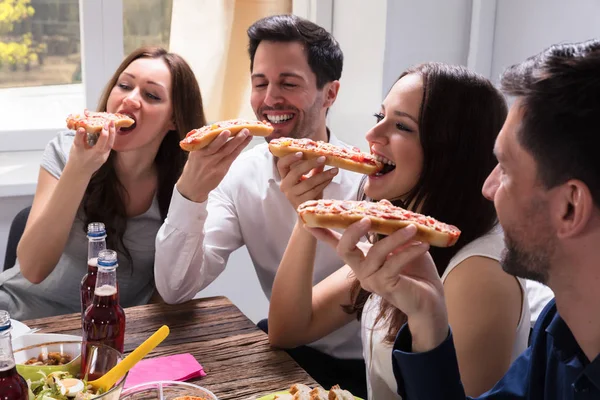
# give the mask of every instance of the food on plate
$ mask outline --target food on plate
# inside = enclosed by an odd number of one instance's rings
[[[26,361],[23,365],[32,365],[36,366],[51,365],[61,365],[68,364],[72,360],[72,356],[67,354],[63,354],[59,352],[49,352],[46,354],[41,352],[38,357],[33,357]]]
[[[290,394],[295,394],[299,392],[303,392],[308,393],[312,390],[311,389],[309,386],[302,384],[298,383],[292,385],[289,390]]]
[[[251,135],[256,136],[261,136],[265,137],[270,135],[274,129],[268,121],[259,121],[240,119],[233,120],[228,120],[206,125],[200,128],[188,132],[185,138],[180,141],[180,147],[187,151],[194,151],[202,149],[208,145],[223,131],[228,130],[233,137],[244,129],[248,129]]]
[[[47,375],[40,371],[40,379],[36,381],[27,380],[30,389],[34,396],[32,400],[89,400],[102,394],[103,390],[94,391],[92,387],[88,385],[86,381],[75,378],[70,373],[62,371],[53,372]]]
[[[121,131],[126,131],[134,129],[136,122],[133,117],[128,114],[122,113],[94,112],[86,109],[82,114],[71,114],[66,118],[67,128],[72,130],[76,130],[79,128],[84,128],[88,135],[87,137],[88,143],[91,147],[95,144],[101,131],[106,122],[114,120],[115,128]]]
[[[311,397],[309,398],[312,400],[328,400],[328,391],[327,391],[320,387],[314,387],[309,393]]]
[[[328,228],[339,228],[344,229],[365,217],[371,220],[371,231],[388,235],[411,224],[417,225],[417,233],[413,239],[426,242],[433,246],[440,247],[448,247],[455,244],[461,233],[457,227],[440,222],[433,218],[394,206],[387,200],[382,200],[378,202],[322,199],[320,200],[310,200],[303,203],[296,210],[307,227]]]
[[[306,159],[317,158],[321,156],[326,156],[325,164],[336,167],[368,175],[375,174],[383,168],[384,164],[376,159],[372,154],[366,153],[355,147],[349,148],[338,146],[322,141],[315,141],[306,138],[298,139],[284,137],[274,139],[270,141],[268,146],[271,153],[277,157],[282,157],[286,155],[296,153],[301,151]]]
[[[339,385],[335,385],[330,389],[328,399],[331,400],[354,400],[354,396],[349,391],[341,389]]]
[[[354,400],[355,398],[349,391],[343,390],[337,385],[333,386],[329,391],[327,391],[320,387],[311,388],[306,385],[297,383],[292,385],[288,391],[288,393],[280,393],[274,395],[273,399],[280,400]]]
[[[193,396],[181,396],[171,399],[174,400],[209,400],[203,397]]]

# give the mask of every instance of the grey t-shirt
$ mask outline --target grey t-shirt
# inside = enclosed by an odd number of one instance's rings
[[[87,272],[87,253],[88,241],[83,226],[84,222],[79,215],[73,223],[65,248],[54,270],[44,281],[34,285],[21,275],[18,260],[16,266],[0,274],[0,309],[8,310],[12,318],[20,320],[65,314],[80,311],[80,284],[83,277]],[[156,234],[162,223],[156,196],[150,208],[144,214],[128,219],[124,242],[130,253],[133,261],[133,269],[125,256],[120,256],[117,272],[119,286],[120,304],[124,307],[146,304],[152,296],[154,289],[154,281],[153,270]],[[59,179],[65,166],[74,137],[74,131],[66,131],[60,133],[50,141],[44,152],[41,167]]]

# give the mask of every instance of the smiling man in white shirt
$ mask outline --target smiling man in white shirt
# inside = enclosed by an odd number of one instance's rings
[[[362,175],[343,170],[331,169],[321,173],[311,173],[309,178],[299,183],[288,173],[292,165],[295,174],[322,170],[322,160],[303,160],[297,155],[290,155],[278,160],[270,154],[266,142],[240,155],[251,139],[246,131],[228,141],[228,132],[223,133],[206,148],[192,152],[174,191],[167,219],[157,235],[155,269],[156,288],[167,303],[179,303],[192,299],[196,293],[213,282],[224,269],[231,252],[246,245],[264,293],[270,299],[273,281],[297,218],[296,205],[289,202],[283,191],[295,190],[295,198],[305,200],[320,197],[339,199],[356,199]],[[252,86],[251,103],[257,118],[269,120],[275,128],[267,142],[276,137],[305,137],[344,146],[326,127],[326,113],[337,97],[343,62],[343,54],[337,42],[327,31],[311,22],[292,15],[280,15],[265,18],[254,23],[248,30]],[[307,347],[290,350],[289,354],[325,388],[337,384],[359,396],[366,396],[365,372],[358,321],[354,322]],[[326,245],[318,244],[313,281],[314,285],[344,265],[343,261]],[[261,329],[268,329],[262,320]]]

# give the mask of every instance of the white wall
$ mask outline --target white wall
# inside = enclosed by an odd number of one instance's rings
[[[441,1],[437,0],[389,0],[386,24],[386,40],[384,66],[383,87],[384,96],[403,70],[415,64],[432,61],[466,65],[467,61],[470,30],[472,0],[464,0]]]
[[[347,142],[366,150],[368,146],[363,136],[374,124],[373,113],[378,112],[379,107],[387,92],[403,70],[414,64],[430,61],[466,64],[468,55],[472,0],[441,1],[437,0],[335,0],[334,4],[333,21],[333,32],[344,53],[344,65],[339,96],[329,115],[329,126],[335,134]],[[350,21],[369,21],[361,23]]]
[[[338,97],[328,116],[328,124],[333,133],[346,142],[366,149],[364,134],[372,125],[374,119],[371,115],[378,110],[382,97],[382,85],[384,66],[382,62],[384,58],[386,39],[385,17],[387,12],[387,0],[334,0],[333,7],[333,26],[332,33],[339,43],[344,53],[344,65]],[[369,21],[369,23],[359,22],[357,21]]]
[[[600,38],[600,0],[572,0],[568,1],[560,0],[498,0],[497,4],[491,77],[495,82],[503,70],[509,66],[519,62],[553,44],[580,41],[595,38]]]

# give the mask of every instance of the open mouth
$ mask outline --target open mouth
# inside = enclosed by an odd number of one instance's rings
[[[274,125],[283,124],[290,121],[295,118],[295,114],[282,114],[278,115],[264,114],[265,119],[267,119],[270,123]]]
[[[117,130],[120,132],[127,132],[131,131],[136,128],[137,123],[136,119],[134,115],[128,112],[124,111],[119,111],[119,113],[127,116],[133,119],[135,121],[134,122],[131,126],[127,127],[122,127]]]
[[[387,174],[393,171],[396,167],[395,165],[385,164],[383,168],[374,175],[377,176],[382,176]]]
[[[374,174],[374,176],[382,176],[387,174],[391,172],[396,168],[396,164],[392,161],[384,157],[377,154],[373,154],[376,160],[382,163],[383,163],[383,168],[379,171]]]

